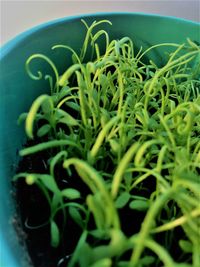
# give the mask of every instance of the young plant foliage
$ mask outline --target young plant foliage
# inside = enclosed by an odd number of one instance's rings
[[[66,266],[73,267],[143,267],[147,266],[186,267],[200,267],[200,102],[200,46],[193,40],[188,39],[182,44],[168,43],[156,44],[146,49],[135,47],[134,41],[128,37],[111,40],[108,33],[103,29],[103,23],[112,28],[110,20],[95,21],[89,26],[85,20],[86,33],[80,53],[74,50],[66,44],[58,44],[53,47],[52,53],[65,50],[72,52],[72,64],[61,74],[51,59],[41,54],[32,55],[27,59],[26,68],[28,74],[33,80],[48,79],[50,87],[50,92],[39,96],[33,102],[28,113],[21,114],[19,122],[25,121],[25,133],[32,144],[19,151],[24,161],[28,157],[35,157],[45,152],[44,164],[45,168],[44,174],[31,169],[15,174],[14,181],[24,179],[28,187],[35,185],[39,188],[40,194],[45,196],[50,209],[48,220],[51,246],[55,248],[69,246],[69,242],[62,237],[64,232],[69,232],[68,225],[72,221],[78,235],[77,242],[72,253],[67,258]],[[53,70],[53,76],[32,73],[30,67],[37,59],[44,60]],[[152,53],[161,47],[166,47],[165,63],[154,62],[151,57]],[[61,256],[58,262],[64,261]]]

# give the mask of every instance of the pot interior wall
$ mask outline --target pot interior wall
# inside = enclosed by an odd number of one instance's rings
[[[27,266],[27,262],[25,262],[24,251],[20,244],[19,239],[15,231],[13,221],[15,212],[14,203],[11,192],[11,180],[16,168],[18,160],[18,152],[25,140],[22,126],[17,126],[17,119],[20,113],[27,111],[34,98],[40,94],[49,92],[48,82],[43,79],[39,81],[34,81],[29,78],[25,70],[25,63],[28,57],[35,53],[42,53],[50,57],[55,63],[61,73],[66,67],[70,65],[70,53],[63,49],[51,50],[51,47],[56,44],[65,44],[72,47],[79,53],[86,31],[85,27],[78,16],[74,18],[66,18],[40,26],[22,34],[10,42],[2,48],[1,52],[0,105],[0,177],[1,181],[0,190],[0,244],[5,265],[15,267]],[[137,49],[141,46],[145,48],[158,43],[167,42],[171,42],[180,43],[185,41],[188,36],[192,40],[200,42],[200,26],[194,23],[182,20],[178,20],[171,18],[139,14],[96,14],[98,15],[86,16],[83,18],[90,24],[93,20],[108,19],[112,22],[112,26],[106,24],[102,26],[107,30],[111,38],[120,38],[126,36],[132,38]],[[48,65],[44,60],[33,60],[31,67],[36,76],[38,70],[45,74],[52,72]],[[150,53],[156,61],[160,62],[164,59],[166,48],[160,48]],[[1,262],[0,265],[5,266]]]

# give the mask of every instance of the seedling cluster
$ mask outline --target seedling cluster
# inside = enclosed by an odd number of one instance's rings
[[[118,40],[110,40],[107,32],[103,29],[95,30],[102,24],[111,22],[104,20],[88,24],[84,21],[87,31],[80,54],[67,45],[55,45],[52,50],[63,49],[71,51],[73,64],[63,73],[59,73],[51,59],[42,54],[35,54],[29,57],[26,63],[27,74],[35,81],[44,78],[41,72],[36,75],[31,72],[31,64],[39,58],[45,60],[54,71],[54,76],[45,75],[50,85],[50,93],[40,95],[33,103],[28,113],[21,114],[18,122],[25,121],[25,133],[33,145],[23,148],[19,154],[25,158],[31,155],[38,157],[38,153],[45,152],[47,156],[43,159],[45,166],[45,173],[33,172],[29,170],[15,174],[14,181],[24,178],[28,186],[37,185],[45,197],[50,209],[49,219],[37,228],[48,224],[52,247],[56,249],[63,240],[63,230],[68,220],[73,220],[81,232],[77,243],[65,266],[72,267],[139,267],[152,266],[181,267],[200,267],[200,261],[200,81],[200,46],[188,38],[184,44],[170,43],[155,45],[145,50],[135,48],[132,40],[128,36]],[[172,49],[166,56],[166,63],[161,65],[148,58],[149,53],[160,46]],[[105,38],[105,48],[103,54],[98,42]],[[89,52],[92,59],[85,59]],[[80,183],[85,188],[81,192]],[[61,185],[63,178],[66,183]],[[73,179],[73,188],[70,184]]]

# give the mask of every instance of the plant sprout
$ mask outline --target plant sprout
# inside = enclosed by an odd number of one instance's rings
[[[104,29],[96,30],[96,26],[111,22],[104,20],[89,24],[83,21],[87,31],[80,54],[67,45],[60,44],[53,46],[52,50],[65,49],[72,53],[72,65],[61,74],[51,59],[41,54],[36,54],[29,57],[26,63],[26,69],[29,76],[36,81],[44,78],[41,72],[36,75],[31,72],[32,60],[43,59],[50,65],[55,75],[44,76],[50,83],[50,93],[41,95],[34,100],[29,112],[21,115],[18,122],[25,121],[25,132],[32,145],[22,149],[19,154],[25,158],[33,154],[36,158],[40,151],[46,151],[46,173],[39,173],[29,170],[15,174],[14,181],[24,178],[28,186],[36,184],[44,195],[50,208],[50,214],[46,224],[50,224],[51,245],[56,248],[60,245],[62,232],[70,217],[81,231],[77,244],[66,265],[70,267],[136,267],[155,266],[178,267],[196,267],[200,266],[200,123],[200,47],[196,42],[188,39],[183,44],[167,43],[157,45],[137,51],[132,40],[127,37],[117,40],[110,40],[108,33]],[[150,52],[162,46],[170,49],[165,64],[160,65],[149,58]],[[58,168],[64,169],[66,184],[61,187]],[[105,38],[104,53],[100,48],[99,41]],[[87,190],[79,191],[78,183],[83,183]],[[75,187],[70,185],[70,180],[74,180]],[[62,224],[58,219],[58,215],[62,217]],[[92,58],[86,58],[89,52]],[[177,235],[177,228],[181,234]]]

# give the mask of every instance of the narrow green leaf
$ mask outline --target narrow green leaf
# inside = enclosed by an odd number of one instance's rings
[[[179,245],[183,251],[183,252],[188,253],[192,253],[193,249],[192,243],[190,241],[184,240],[180,240],[179,243]]]
[[[90,266],[90,265],[92,258],[92,249],[89,244],[86,243],[86,241],[80,240],[81,241],[78,245],[78,248],[76,248],[75,252],[72,257],[72,260],[70,262],[69,267],[78,266],[74,264],[71,264],[71,262],[75,262],[79,263],[78,265],[82,267],[86,267]]]
[[[57,117],[57,123],[63,123],[69,126],[74,126],[78,125],[78,121],[74,118],[67,112],[63,110],[59,109],[57,109],[55,114]]]
[[[130,198],[130,194],[128,192],[124,192],[116,199],[115,203],[115,207],[118,208],[123,208],[128,202]]]
[[[46,95],[40,95],[33,103],[28,113],[26,120],[25,127],[26,133],[29,138],[33,139],[33,127],[34,121],[36,117],[38,111],[44,101],[47,101],[52,102],[50,96]],[[53,106],[53,103],[50,104]]]
[[[56,212],[56,210],[60,204],[62,200],[61,196],[59,195],[61,194],[54,193],[53,198],[52,196],[51,207],[54,212],[55,210]]]
[[[56,223],[52,220],[51,223],[50,227],[51,229],[51,246],[56,248],[57,247],[58,247],[60,240],[60,236],[59,229]]]
[[[66,124],[68,126],[74,126],[78,125],[77,119],[76,121],[73,117],[69,116],[65,116],[65,117],[59,120],[58,123]]]
[[[71,200],[80,198],[80,196],[81,196],[79,191],[73,188],[68,188],[66,189],[65,189],[61,191],[62,196],[63,196]]]
[[[131,185],[133,180],[132,175],[132,173],[130,172],[126,172],[124,175],[124,179],[126,186],[126,188],[130,188]]]
[[[18,126],[19,125],[24,121],[26,120],[28,114],[29,113],[25,112],[21,114],[20,115],[18,119],[17,122]]]
[[[83,228],[83,219],[78,209],[74,207],[70,206],[69,209],[69,213],[71,217],[74,221],[75,222],[82,228]]]
[[[143,265],[146,266],[150,266],[155,260],[156,259],[152,256],[145,256],[141,259],[142,267]]]
[[[107,123],[109,120],[110,122],[110,113],[108,112],[109,111],[103,108],[101,108],[101,124],[103,128]]]
[[[42,174],[44,175],[40,175],[39,178],[40,180],[46,187],[47,188],[54,193],[56,193],[56,195],[59,191],[59,189],[55,180],[54,177],[50,176],[52,175]]]
[[[70,92],[70,87],[68,86],[63,86],[59,93],[59,100],[58,98],[59,101],[65,97],[65,96],[70,95],[71,91]],[[56,93],[55,95],[57,95]]]
[[[97,229],[99,229],[101,230],[105,228],[105,222],[106,224],[105,217],[104,211],[103,211],[101,206],[97,200],[94,195],[88,195],[86,201],[89,208],[94,217],[95,222]]]
[[[53,107],[54,109],[53,102],[50,96],[49,97],[48,102],[46,99],[43,103],[42,101],[41,108],[44,114],[49,114],[53,112]]]
[[[113,179],[111,187],[111,193],[113,197],[116,197],[118,193],[119,188],[123,178],[124,178],[124,174],[129,163],[136,152],[139,146],[139,143],[133,143],[126,153],[123,156],[115,171],[113,178]]]
[[[112,151],[115,155],[118,151],[119,153],[120,147],[119,141],[118,143],[115,139],[110,139],[109,141],[111,148]]]
[[[147,201],[139,200],[134,200],[130,202],[129,207],[132,209],[139,211],[146,211],[149,207],[149,203]]]
[[[80,112],[80,106],[76,103],[71,101],[67,101],[66,104],[67,106],[76,111]]]
[[[182,171],[182,170],[178,172],[177,170],[178,177],[180,177],[180,178],[185,180],[192,181],[199,184],[200,182],[200,176],[189,170],[184,170]]]
[[[38,129],[37,134],[38,137],[42,137],[49,133],[49,132],[51,128],[52,127],[48,124],[45,124],[43,125]]]
[[[101,129],[100,133],[99,133],[93,146],[90,152],[91,159],[94,159],[100,148],[108,132],[111,128],[112,126],[113,128],[114,124],[118,122],[119,118],[119,117],[116,116],[114,117],[106,123],[105,127]]]
[[[65,86],[69,83],[69,79],[76,70],[80,69],[80,64],[75,64],[71,66],[70,66],[59,79],[59,85],[61,86]]]

